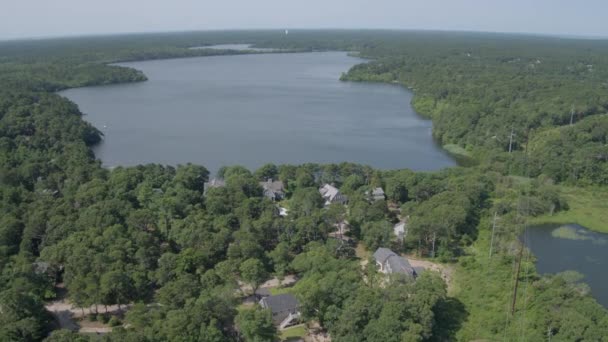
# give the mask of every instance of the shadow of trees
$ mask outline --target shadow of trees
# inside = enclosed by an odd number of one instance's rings
[[[433,336],[430,341],[452,341],[456,340],[456,334],[462,326],[463,323],[467,320],[469,313],[466,309],[465,305],[459,300],[456,298],[448,297],[438,302],[434,309],[436,323],[433,329]]]

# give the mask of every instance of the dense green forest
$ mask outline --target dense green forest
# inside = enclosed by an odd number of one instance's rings
[[[608,101],[608,43],[530,37],[522,40],[511,37],[497,37],[480,41],[470,37],[429,42],[423,40],[407,39],[395,48],[363,50],[362,55],[376,58],[373,62],[356,66],[343,76],[343,80],[360,81],[395,82],[412,88],[416,94],[414,105],[418,112],[433,119],[435,136],[443,145],[454,144],[469,150],[480,159],[506,172],[535,176],[545,175],[561,182],[607,184],[608,148],[606,144]],[[530,149],[529,159],[534,165],[529,169],[517,158],[513,159],[508,150],[522,153],[531,139],[539,145],[545,140],[544,148]],[[572,128],[555,130],[573,124]]]
[[[569,209],[558,184],[608,184],[608,91],[608,42],[506,35],[385,31],[306,31],[283,34],[271,31],[158,34],[0,42],[0,341],[271,341],[280,337],[267,311],[241,304],[251,291],[270,278],[295,275],[298,280],[293,287],[280,289],[298,297],[304,321],[329,333],[334,341],[429,341],[503,339],[599,341],[606,338],[608,312],[593,300],[586,285],[571,273],[540,277],[534,270],[532,256],[526,251],[519,282],[525,291],[510,314],[515,262],[521,249],[517,238],[530,217]],[[266,165],[255,171],[235,165],[218,172],[227,184],[204,192],[204,183],[213,177],[202,165],[149,165],[104,169],[90,150],[103,136],[84,120],[77,106],[53,92],[64,88],[146,80],[139,71],[108,64],[119,61],[228,54],[237,52],[187,48],[192,46],[242,42],[297,51],[337,49],[354,51],[373,60],[352,68],[343,80],[397,82],[415,89],[415,107],[435,122],[434,134],[441,143],[458,145],[470,151],[478,166],[423,173],[406,170],[379,170],[355,164]],[[381,246],[427,258],[454,269],[451,291],[436,272],[425,272],[413,282],[398,278],[386,280],[365,257]],[[89,309],[88,320],[108,322],[114,331],[103,336],[90,336],[57,329],[57,323],[43,305],[64,291],[75,306]],[[258,181],[278,178],[286,185],[288,216],[280,216],[276,203],[265,197]],[[333,204],[326,209],[317,187],[332,182],[349,198],[348,208]],[[494,257],[486,258],[491,214],[501,214],[503,230],[494,247]],[[408,238],[401,244],[391,238],[393,224],[410,215]],[[331,236],[335,226],[346,219],[351,226],[349,243]],[[375,187],[384,187],[387,200],[370,202],[365,193]],[[124,315],[106,314],[108,305],[129,308]],[[530,177],[523,183],[515,175]],[[514,136],[509,154],[511,128]]]

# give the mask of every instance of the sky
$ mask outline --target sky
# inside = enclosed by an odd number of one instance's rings
[[[277,28],[283,29],[308,28],[367,28],[445,30],[530,33],[572,36],[589,36],[608,37],[608,0],[370,0],[133,0],[0,0],[0,40],[37,37],[143,32]]]

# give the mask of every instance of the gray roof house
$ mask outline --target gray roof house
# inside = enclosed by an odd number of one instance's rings
[[[284,198],[285,194],[284,185],[282,181],[273,181],[272,179],[268,179],[267,181],[258,183],[262,186],[264,192],[264,196],[272,200],[280,200]]]
[[[340,193],[340,191],[335,187],[329,184],[324,184],[319,190],[320,194],[325,200],[325,206],[332,204],[330,203],[335,203],[346,204],[348,200],[346,196]]]
[[[215,188],[224,187],[225,185],[225,181],[222,179],[216,178],[214,178],[204,183],[204,190],[203,194],[206,194],[209,189],[211,188]]]
[[[298,323],[300,317],[299,304],[296,298],[290,294],[279,294],[281,295],[269,296],[261,299],[259,303],[262,308],[271,310],[272,314],[273,323],[281,330]]]
[[[415,278],[417,274],[413,267],[409,263],[406,258],[402,257],[395,253],[391,250],[387,248],[379,248],[374,254],[374,258],[379,269],[382,273],[389,274],[402,274],[409,277]]]

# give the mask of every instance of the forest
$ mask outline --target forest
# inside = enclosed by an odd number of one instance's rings
[[[296,277],[294,286],[277,288],[298,298],[303,322],[331,336],[334,341],[436,341],[497,339],[605,341],[608,312],[591,297],[588,288],[575,273],[542,276],[535,272],[532,254],[517,239],[531,218],[569,209],[560,186],[608,186],[608,43],[529,36],[399,31],[304,31],[286,36],[270,31],[229,31],[136,35],[0,42],[0,341],[270,341],[285,339],[273,324],[270,312],[245,302],[266,280]],[[429,172],[382,170],[355,164],[266,165],[257,170],[228,165],[212,176],[203,165],[146,165],[105,169],[90,148],[103,139],[101,132],[85,121],[77,105],[54,93],[65,88],[147,80],[141,72],[111,64],[120,61],[245,53],[225,50],[188,49],[195,46],[243,42],[295,51],[345,50],[370,59],[342,75],[342,80],[398,83],[413,89],[415,109],[433,120],[435,137],[444,145],[453,144],[469,152],[476,165]],[[437,272],[424,272],[414,281],[397,277],[385,279],[369,256],[380,246],[440,264],[454,271],[450,284]],[[61,328],[44,305],[64,295],[83,313],[84,319],[114,327],[102,336],[75,333]],[[334,184],[348,199],[348,205],[326,205],[318,190],[324,184]],[[278,203],[267,198],[259,183],[271,178],[284,182],[286,196]],[[491,217],[500,214],[503,230],[492,246],[494,254],[488,259]],[[408,236],[401,242],[393,238],[393,225],[409,216]],[[525,291],[510,309],[514,277]],[[372,201],[367,194],[376,187],[384,188],[386,200]],[[348,239],[335,238],[336,225],[349,223]],[[225,180],[225,186],[205,189],[205,183],[215,177]],[[521,274],[513,275],[518,254],[524,256]],[[287,216],[280,214],[279,205],[289,209]]]

